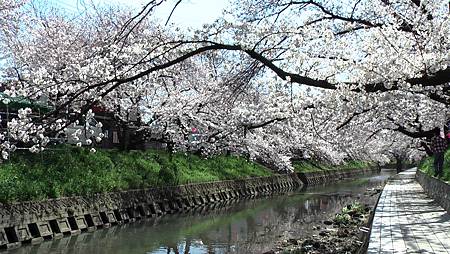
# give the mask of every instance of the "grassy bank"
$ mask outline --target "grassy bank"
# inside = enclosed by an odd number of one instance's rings
[[[191,183],[221,180],[241,179],[249,177],[268,176],[272,174],[269,170],[260,165],[247,161],[242,158],[231,156],[217,156],[206,160],[194,155],[178,153],[170,154],[165,151],[154,150],[142,151],[131,151],[127,152],[112,150],[101,150],[91,154],[87,149],[65,146],[58,149],[45,151],[40,154],[31,154],[27,152],[15,152],[9,161],[0,164],[0,202],[7,202],[31,200],[39,200],[67,196],[84,195],[114,191]]]
[[[345,163],[341,165],[333,165],[315,161],[298,161],[293,163],[294,171],[300,173],[318,172],[322,171],[331,170],[341,170],[362,169],[366,169],[373,166],[370,163],[361,161],[350,161]]]
[[[422,160],[420,164],[419,165],[419,169],[428,174],[429,175],[434,175],[434,168],[433,164],[434,158],[432,157],[427,157],[426,159]],[[441,179],[445,181],[450,181],[450,149],[448,149],[445,154],[444,157],[444,165],[443,174]]]

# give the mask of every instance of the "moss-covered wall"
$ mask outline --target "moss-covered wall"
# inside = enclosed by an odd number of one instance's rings
[[[23,243],[36,242],[42,241],[46,238],[56,238],[61,237],[65,234],[74,234],[103,227],[108,227],[115,224],[128,222],[146,217],[157,216],[168,213],[174,213],[205,205],[239,198],[259,196],[296,189],[303,185],[295,173],[288,175],[278,175],[237,180],[213,182],[147,189],[114,192],[81,197],[71,197],[55,199],[7,204],[0,204],[0,248],[11,248],[19,246]]]

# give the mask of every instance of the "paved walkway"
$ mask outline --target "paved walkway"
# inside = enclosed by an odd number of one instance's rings
[[[413,168],[399,174],[387,183],[382,193],[377,207],[375,213],[369,245],[368,253],[450,253],[450,215],[425,194],[423,189],[415,179],[416,168]]]

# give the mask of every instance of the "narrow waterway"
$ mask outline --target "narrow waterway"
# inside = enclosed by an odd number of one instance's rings
[[[154,219],[146,219],[131,223],[100,230],[90,233],[85,233],[56,240],[47,241],[37,245],[25,246],[15,250],[4,252],[10,254],[23,254],[27,253],[38,254],[56,253],[67,254],[136,254],[199,253],[262,253],[271,249],[278,240],[304,236],[313,234],[313,226],[328,218],[340,210],[348,203],[357,200],[362,203],[372,203],[376,196],[364,195],[365,190],[379,185],[396,172],[384,170],[380,174],[332,184],[310,188],[300,191],[258,199],[236,201],[223,204],[219,204],[214,207],[204,207],[184,214],[168,215]]]

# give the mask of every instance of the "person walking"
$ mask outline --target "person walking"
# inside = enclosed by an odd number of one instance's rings
[[[431,139],[430,149],[433,154],[434,158],[434,167],[435,171],[434,176],[437,177],[442,177],[444,158],[444,154],[447,148],[447,143],[446,139],[441,137],[440,132],[440,128],[436,127],[433,131],[434,131],[434,135]]]

